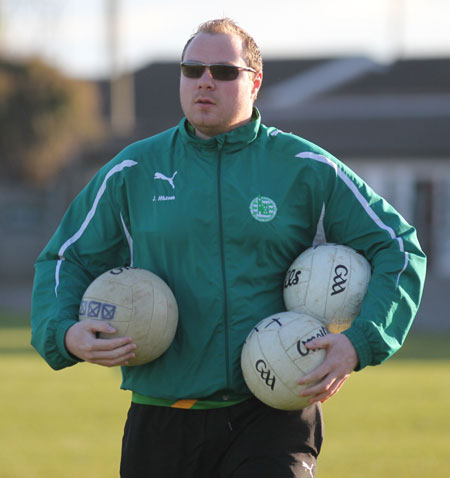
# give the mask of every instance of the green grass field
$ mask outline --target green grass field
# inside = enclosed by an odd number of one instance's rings
[[[52,371],[29,346],[29,331],[24,317],[0,313],[0,371],[2,390],[0,397],[0,478],[99,478],[118,477],[121,436],[130,398],[129,392],[119,391],[121,371],[83,364],[58,372]],[[450,336],[422,336],[412,335],[398,354],[385,364],[354,374],[339,393],[324,405],[326,438],[319,462],[317,478],[381,478],[441,477],[448,476],[450,457],[450,414],[447,407],[450,402]]]

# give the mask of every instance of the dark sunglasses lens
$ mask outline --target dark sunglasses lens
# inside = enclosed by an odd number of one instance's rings
[[[230,81],[234,80],[238,77],[239,73],[239,68],[231,65],[213,65],[209,68],[214,79],[222,81]]]
[[[239,68],[232,65],[211,65],[209,68],[212,75],[214,79],[222,81],[233,81],[238,77],[239,73]],[[197,79],[201,77],[205,70],[206,66],[199,64],[182,64],[181,67],[182,72],[185,77],[193,79]]]
[[[201,65],[189,65],[183,64],[185,65],[181,65],[181,69],[184,76],[188,78],[200,78],[205,70],[205,66]]]

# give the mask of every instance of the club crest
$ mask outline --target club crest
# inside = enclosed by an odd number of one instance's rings
[[[276,204],[273,200],[269,198],[264,196],[259,195],[251,201],[250,206],[250,212],[253,217],[258,221],[262,222],[266,222],[270,221],[274,219],[277,213],[277,208]]]

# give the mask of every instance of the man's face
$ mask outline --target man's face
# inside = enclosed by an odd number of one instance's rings
[[[186,78],[181,73],[180,84],[180,100],[183,111],[189,122],[194,126],[197,136],[206,139],[231,130],[249,121],[251,117],[253,104],[262,81],[262,73],[255,74],[247,71],[241,71],[236,79],[231,81],[220,81],[213,78],[207,67],[202,76],[197,79]],[[191,42],[187,48],[183,61],[199,62],[209,64],[220,63],[246,67],[244,59],[241,39],[235,35],[199,33]]]

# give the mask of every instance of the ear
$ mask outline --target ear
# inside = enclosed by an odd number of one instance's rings
[[[262,84],[263,75],[262,71],[257,73],[256,73],[253,80],[253,84],[251,92],[251,95],[254,103],[257,97]]]

